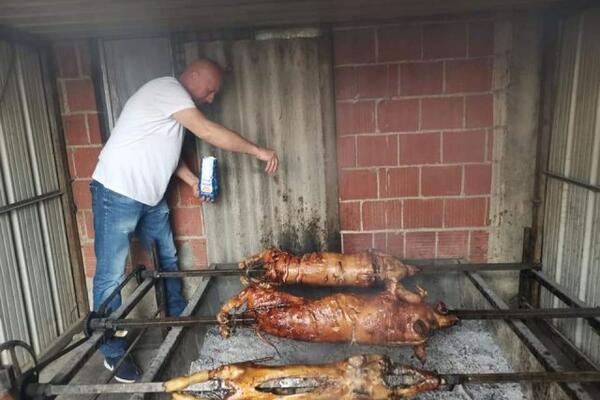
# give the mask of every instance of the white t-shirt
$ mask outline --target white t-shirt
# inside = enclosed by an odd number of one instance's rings
[[[92,177],[110,190],[151,206],[158,204],[163,197],[170,179],[177,167],[180,156],[184,134],[184,127],[171,116],[182,109],[196,108],[192,98],[178,81],[172,77],[162,77],[150,81],[141,87],[126,103],[112,131],[111,135],[99,156],[99,160]]]

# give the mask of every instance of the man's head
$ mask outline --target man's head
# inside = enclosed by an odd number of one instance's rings
[[[189,64],[180,76],[179,80],[184,87],[190,94],[195,101],[201,103],[212,103],[216,94],[220,90],[223,74],[221,67],[214,62],[206,59],[199,59]]]

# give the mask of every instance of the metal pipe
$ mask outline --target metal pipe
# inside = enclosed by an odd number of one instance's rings
[[[600,382],[600,371],[563,371],[559,372],[520,372],[498,373],[466,374],[444,374],[440,375],[447,386],[473,384],[531,383],[574,382]],[[145,393],[162,393],[166,392],[163,382],[148,382],[146,383],[116,384],[98,384],[64,385],[31,384],[27,391],[30,396],[87,395],[92,394]]]
[[[568,293],[568,289],[555,281],[542,272],[536,271],[531,271],[531,276],[549,291],[567,305],[571,307],[580,308],[588,308],[587,304]],[[586,320],[595,332],[600,335],[600,318],[596,317],[588,318]]]
[[[145,267],[140,265],[135,268],[132,272],[128,274],[125,278],[109,295],[103,302],[98,309],[98,313],[104,314],[106,311],[106,309],[112,300],[116,297],[129,281],[135,277],[138,274],[145,270]]]
[[[600,186],[591,184],[587,182],[574,178],[568,177],[551,172],[547,170],[543,173],[549,177],[566,183],[581,187],[596,193],[600,191]]]
[[[419,266],[419,273],[424,274],[432,274],[452,272],[480,272],[503,271],[541,270],[542,265],[540,264],[516,263],[475,263],[471,264],[435,264],[424,266]]]
[[[553,372],[560,371],[565,369],[562,364],[530,329],[526,326],[524,322],[517,320],[507,320],[509,326],[531,353],[541,364],[546,369]],[[466,274],[468,278],[479,291],[486,300],[495,308],[503,310],[509,309],[508,305],[494,291],[486,282],[480,274],[467,272]],[[559,384],[568,396],[574,399],[585,400],[594,399],[580,383],[570,382],[559,382]]]
[[[435,274],[453,272],[461,272],[478,271],[482,272],[499,271],[541,270],[542,264],[506,263],[484,263],[462,264],[453,263],[445,264],[438,264],[432,263],[430,264],[418,264],[419,273],[424,274]],[[178,271],[156,271],[144,270],[139,274],[143,277],[152,277],[156,279],[161,279],[175,277],[198,277],[233,276],[247,274],[248,271],[238,268],[236,263],[226,263],[222,264],[212,264],[209,269]],[[257,268],[256,272],[262,271]]]
[[[225,276],[234,276],[243,274],[244,270],[238,268],[236,263],[225,263],[223,264],[212,264],[206,269],[175,271],[144,270],[139,273],[142,278],[151,277],[155,279],[160,279],[178,277],[182,278],[187,277],[202,277]]]
[[[57,190],[55,191],[29,198],[25,200],[14,202],[0,207],[0,215],[24,207],[35,204],[63,195],[64,192],[61,190]]]
[[[77,349],[75,354],[71,357],[70,361],[63,370],[52,378],[51,384],[63,384],[68,382],[79,370],[82,365],[92,356],[94,352],[101,343],[104,337],[104,332],[95,332],[90,338]],[[126,300],[122,303],[120,307],[111,314],[111,318],[121,318],[126,316],[139,302],[143,297],[153,286],[153,280],[149,278],[143,281]]]
[[[160,372],[165,366],[166,361],[175,350],[182,338],[184,332],[183,327],[175,327],[168,332],[167,336],[163,341],[150,362],[145,366],[143,374],[139,381],[142,382],[151,382],[156,379]],[[188,303],[181,316],[190,316],[195,312],[201,301],[206,291],[207,286],[210,280],[208,279],[202,279]],[[136,392],[129,397],[129,400],[143,400],[145,396],[142,392]]]
[[[463,320],[479,320],[502,319],[513,319],[517,320],[536,319],[553,319],[558,318],[562,319],[575,318],[584,318],[600,316],[600,307],[592,307],[588,308],[571,308],[517,309],[509,309],[505,310],[501,309],[486,309],[482,310],[472,309],[465,309],[449,310],[449,313],[455,315]]]
[[[459,309],[447,311],[463,320],[504,320],[508,319],[525,320],[529,319],[582,318],[586,318],[592,316],[600,316],[600,307],[587,308],[529,309]],[[183,317],[171,317],[159,319],[124,319],[102,318],[92,319],[89,326],[94,330],[101,330],[105,329],[116,330],[123,330],[135,328],[170,327],[186,327],[198,325],[215,325],[219,323],[215,317],[211,316],[187,316]],[[256,323],[255,318],[242,314],[231,319],[230,323],[237,325],[246,325]]]
[[[511,383],[549,383],[560,382],[564,383],[569,382],[600,382],[600,371],[595,370],[593,371],[571,371],[549,372],[545,371],[541,372],[520,372],[498,373],[455,374],[444,374],[440,376],[450,385],[465,384],[488,384]]]
[[[533,321],[528,321],[527,326],[539,337],[547,336],[550,342],[554,345],[561,349],[561,350],[573,364],[573,367],[580,370],[600,370],[600,366],[596,364],[578,348],[562,333],[550,321],[538,319]],[[525,307],[529,307],[529,304],[524,304]]]
[[[72,384],[68,385],[61,385],[31,384],[26,393],[32,397],[42,396],[77,395],[102,394],[133,393],[162,393],[166,391],[162,382],[152,382],[150,383],[139,383],[95,384],[76,385]]]
[[[198,317],[189,316],[185,317],[170,317],[162,319],[113,319],[107,318],[93,319],[89,325],[95,330],[101,330],[105,329],[116,330],[124,330],[134,328],[146,328],[153,327],[157,328],[168,327],[186,327],[198,325],[215,325],[219,323],[216,318],[212,316],[202,316]],[[245,317],[240,317],[230,320],[234,325],[251,324],[255,322],[255,318]]]

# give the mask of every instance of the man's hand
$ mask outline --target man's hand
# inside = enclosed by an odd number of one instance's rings
[[[279,161],[277,155],[275,151],[270,149],[258,147],[256,154],[256,157],[261,160],[266,162],[265,172],[269,174],[273,173],[277,170]]]
[[[193,190],[194,196],[199,199],[201,203],[207,203],[214,202],[209,198],[204,196],[200,196],[200,193],[199,180],[197,177],[190,185]]]

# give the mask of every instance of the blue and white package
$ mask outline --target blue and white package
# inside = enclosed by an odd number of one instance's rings
[[[215,201],[218,196],[219,192],[218,175],[218,168],[217,159],[211,156],[209,157],[203,157],[202,161],[201,170],[201,175],[199,183],[199,187],[200,197],[204,197],[213,202]]]

